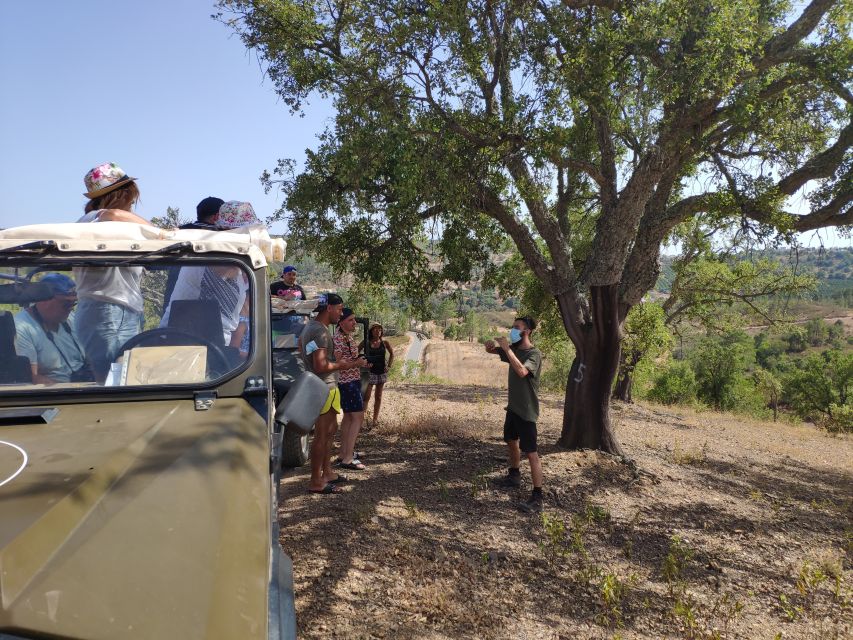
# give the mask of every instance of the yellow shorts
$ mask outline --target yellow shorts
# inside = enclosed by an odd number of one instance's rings
[[[333,411],[338,414],[341,413],[341,397],[339,389],[335,386],[334,388],[331,388],[326,401],[320,413],[322,415],[330,411]]]

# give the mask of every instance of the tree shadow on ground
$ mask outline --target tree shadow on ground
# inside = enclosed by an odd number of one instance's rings
[[[412,611],[399,603],[409,597],[429,627],[453,637],[486,637],[498,635],[504,619],[481,619],[444,602],[443,596],[468,604],[511,587],[561,629],[597,624],[594,633],[606,637],[604,622],[599,580],[612,565],[621,563],[649,577],[647,583],[631,588],[622,605],[621,622],[628,631],[640,624],[647,633],[650,612],[660,620],[672,615],[672,599],[661,576],[664,561],[673,548],[673,531],[683,536],[692,553],[679,578],[712,601],[721,575],[741,573],[778,584],[791,584],[788,565],[771,562],[779,550],[766,544],[748,556],[726,551],[717,542],[728,539],[746,547],[780,532],[790,536],[789,525],[797,523],[796,535],[807,541],[814,531],[842,536],[846,520],[830,507],[816,511],[810,507],[813,494],[838,505],[851,495],[850,474],[808,466],[794,460],[757,464],[748,460],[723,460],[708,456],[687,467],[665,459],[657,461],[682,479],[664,478],[660,486],[647,477],[638,482],[628,466],[592,452],[569,453],[550,444],[540,444],[541,455],[563,454],[549,462],[560,470],[546,480],[546,512],[569,526],[562,543],[565,554],[555,559],[548,555],[548,541],[541,518],[524,515],[513,506],[530,491],[526,471],[524,490],[505,492],[487,483],[505,472],[505,446],[498,438],[425,436],[415,437],[379,430],[361,437],[358,447],[367,449],[368,474],[349,473],[354,482],[343,496],[306,496],[307,469],[288,473],[283,486],[282,543],[297,563],[308,565],[298,584],[299,624],[304,637],[325,637],[316,627],[343,598],[345,606],[372,620],[371,633],[393,637],[417,637],[418,625],[411,622]],[[596,509],[607,494],[633,498],[639,491],[656,495],[643,509],[618,518]],[[471,390],[462,393],[443,385],[410,385],[405,392],[428,400],[436,395],[452,402],[470,402]],[[751,501],[757,492],[781,503],[777,513],[764,508],[760,519],[732,506]],[[669,500],[666,491],[676,481],[702,496],[687,502]],[[586,557],[569,546],[572,522],[583,522]],[[488,535],[504,528],[526,543],[523,547],[506,547],[505,538]],[[369,586],[353,592],[352,574],[360,575]],[[731,504],[713,502],[709,494],[727,496]],[[548,590],[523,585],[547,579]],[[370,618],[372,612],[384,607],[395,613]],[[542,439],[553,436],[554,425],[548,425]],[[496,393],[492,388],[475,388],[474,393]],[[646,455],[661,457],[659,450]]]

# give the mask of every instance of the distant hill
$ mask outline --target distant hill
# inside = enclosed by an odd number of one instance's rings
[[[808,248],[794,252],[790,250],[770,250],[741,255],[734,259],[750,259],[769,258],[785,264],[795,265],[800,273],[813,275],[819,282],[817,290],[814,295],[814,299],[830,301],[848,307],[853,307],[853,248],[814,249]],[[668,294],[674,277],[673,264],[677,256],[661,256],[661,274],[654,291]]]

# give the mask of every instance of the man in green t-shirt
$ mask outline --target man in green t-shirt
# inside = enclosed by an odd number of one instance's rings
[[[537,325],[533,318],[526,316],[515,319],[509,338],[501,337],[485,343],[486,352],[499,355],[502,361],[510,365],[508,375],[508,402],[504,427],[504,439],[507,443],[509,454],[509,468],[507,476],[501,479],[500,485],[507,488],[521,487],[520,464],[522,451],[526,456],[530,465],[533,484],[533,490],[530,498],[518,506],[525,512],[535,513],[542,512],[542,488],[543,478],[541,464],[537,450],[537,431],[536,424],[539,414],[538,390],[542,363],[542,353],[530,342],[530,335]]]

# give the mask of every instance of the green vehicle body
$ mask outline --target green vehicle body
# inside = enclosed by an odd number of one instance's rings
[[[172,267],[200,259],[239,266],[249,282],[254,337],[249,355],[225,374],[199,383],[116,387],[58,385],[34,390],[26,385],[0,385],[0,638],[234,638],[247,639],[296,638],[291,562],[280,548],[277,518],[281,427],[274,418],[271,331],[266,262],[235,242],[223,252],[210,242],[200,254],[192,247],[170,257]],[[93,250],[45,250],[36,260],[27,250],[7,252],[15,242],[0,239],[0,256],[42,266],[79,259],[115,262],[149,254],[180,239],[180,234],[167,240],[136,243],[137,249],[119,250],[123,243],[107,243],[95,259]],[[124,223],[116,223],[116,236],[126,241]],[[156,268],[156,255],[146,265]]]

